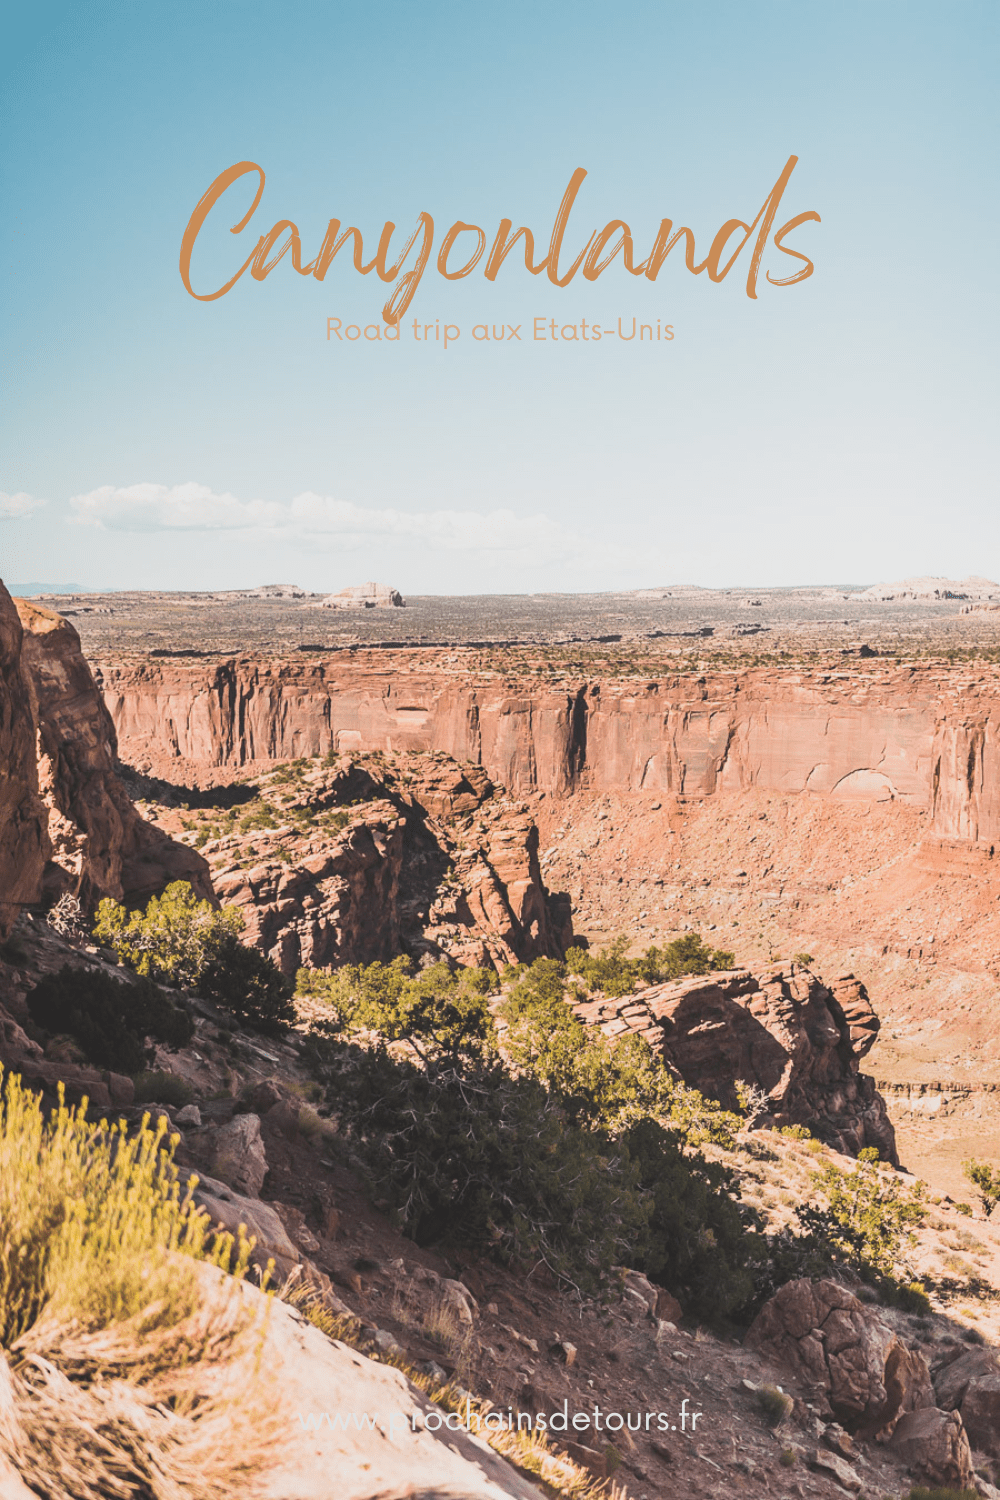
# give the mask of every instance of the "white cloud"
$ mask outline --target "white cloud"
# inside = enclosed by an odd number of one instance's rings
[[[109,485],[70,499],[73,523],[108,530],[135,532],[166,531],[238,531],[263,533],[280,540],[337,538],[339,544],[353,545],[367,537],[422,542],[436,549],[497,553],[552,554],[582,545],[543,513],[521,518],[506,508],[489,512],[445,510],[407,512],[393,508],[366,508],[347,501],[306,491],[287,502],[243,501],[230,494],[216,494],[204,485],[189,483],[171,487],[146,483],[118,489]]]
[[[45,504],[45,500],[36,498],[22,491],[13,495],[0,491],[0,520],[11,520],[23,518]]]
[[[86,494],[71,497],[69,504],[74,513],[73,522],[102,529],[127,531],[260,529],[280,525],[285,508],[277,504],[258,501],[244,502],[229,494],[216,494],[204,485],[188,483],[171,487],[154,484],[141,484],[120,488],[103,486]]]

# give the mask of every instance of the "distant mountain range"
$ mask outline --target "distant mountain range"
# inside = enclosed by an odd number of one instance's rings
[[[107,590],[95,590],[83,584],[72,582],[55,583],[34,581],[25,583],[12,582],[6,585],[9,593],[15,597],[29,597],[40,594],[75,594],[97,592],[107,592]]]

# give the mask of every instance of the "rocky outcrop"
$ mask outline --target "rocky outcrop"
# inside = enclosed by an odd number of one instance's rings
[[[103,662],[98,674],[128,762],[163,772],[172,761],[207,767],[234,766],[348,750],[441,750],[481,765],[492,779],[516,792],[643,791],[687,798],[754,789],[867,803],[895,803],[929,813],[929,831],[944,838],[1000,844],[1000,669],[980,663],[961,680],[934,667],[871,666],[863,672],[759,669],[622,681],[517,681],[480,671],[473,656],[399,648],[389,668],[383,652],[343,651],[311,663],[231,659],[217,664],[139,661]]]
[[[212,1172],[235,1191],[254,1198],[260,1195],[267,1173],[267,1164],[264,1145],[262,1140],[260,1118],[254,1113],[244,1113],[237,1116],[216,1131],[213,1142]]]
[[[322,601],[322,607],[340,609],[363,609],[379,607],[403,607],[405,601],[399,591],[392,587],[374,582],[369,582],[363,585],[349,587],[326,596]]]
[[[917,1478],[932,1486],[960,1490],[971,1484],[974,1474],[969,1442],[961,1417],[957,1412],[944,1412],[932,1406],[907,1413],[900,1420],[892,1436],[890,1447],[893,1452]]]
[[[248,818],[249,832],[234,831],[204,845],[219,898],[244,912],[244,939],[268,953],[290,977],[302,966],[322,968],[350,962],[389,961],[403,951],[437,960],[501,966],[541,956],[561,956],[573,935],[566,904],[546,890],[539,865],[537,829],[524,809],[502,797],[478,766],[461,766],[446,756],[403,756],[356,763],[349,757],[305,771],[297,781],[262,778],[257,787],[268,815]]]
[[[633,1032],[642,1035],[684,1082],[731,1108],[738,1107],[736,1084],[742,1081],[767,1095],[767,1111],[759,1123],[779,1127],[800,1123],[836,1149],[855,1156],[865,1146],[875,1146],[883,1159],[898,1165],[894,1130],[872,1079],[859,1073],[859,1064],[874,1042],[880,1026],[863,985],[849,975],[826,984],[809,969],[793,963],[755,975],[746,969],[692,977],[646,988],[619,1000],[600,997],[575,1005],[579,1018],[613,1036]]]
[[[34,726],[29,698],[21,670],[23,631],[15,606],[5,588],[0,583],[0,939],[6,938],[24,905],[37,899],[43,868],[49,852],[45,815],[38,793]]]
[[[23,631],[21,674],[33,725],[39,789],[44,802],[50,853],[42,879],[42,897],[52,899],[68,891],[90,908],[104,895],[139,905],[172,880],[188,880],[203,897],[212,895],[205,862],[194,851],[164,836],[138,816],[116,772],[117,743],[114,727],[82,652],[76,630],[59,615],[22,599],[15,602]]]
[[[1000,598],[1000,584],[976,575],[959,581],[938,576],[922,576],[907,579],[894,583],[874,585],[849,597],[853,600],[873,600],[881,602],[906,601],[974,600]]]
[[[286,842],[272,854],[268,842],[257,836],[255,843],[259,857],[247,864],[226,861],[215,876],[215,890],[225,905],[239,908],[244,916],[243,940],[267,953],[291,978],[300,967],[323,968],[346,962],[367,962],[392,959],[400,950],[399,878],[403,862],[403,825],[391,806],[371,807],[338,837]]]
[[[959,1411],[969,1438],[976,1448],[1000,1459],[1000,1355],[996,1349],[981,1348],[963,1352],[935,1373],[934,1382],[937,1403],[945,1411]]]
[[[929,1371],[923,1357],[911,1350],[869,1309],[840,1284],[829,1280],[811,1281],[803,1279],[786,1284],[766,1303],[746,1334],[745,1343],[791,1373],[813,1395],[826,1401],[836,1418],[849,1431],[870,1435],[892,1426],[901,1414],[934,1405]]]

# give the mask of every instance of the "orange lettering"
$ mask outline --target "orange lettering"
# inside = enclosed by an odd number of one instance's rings
[[[786,223],[774,236],[775,246],[784,253],[805,262],[804,268],[793,276],[782,279],[775,279],[767,272],[767,280],[774,286],[789,286],[802,281],[813,274],[814,265],[804,254],[783,245],[784,236],[803,223],[809,221],[821,222],[820,215],[813,210],[801,214]]]
[[[453,280],[463,278],[473,270],[484,252],[486,243],[486,233],[478,226],[457,221],[448,231],[442,244],[437,261],[437,268],[446,279]],[[456,239],[461,233],[466,231],[475,232],[478,237],[478,246],[470,260],[458,271],[450,272],[447,269],[448,256]]]
[[[608,223],[598,236],[586,259],[583,269],[584,278],[594,281],[614,259],[620,249],[624,250],[623,259],[625,268],[634,275],[642,274],[643,266],[636,268],[633,263],[634,257],[633,242],[629,225],[623,221],[616,220]],[[610,240],[615,231],[620,231],[619,237],[602,261],[597,259]]]
[[[362,264],[363,246],[361,233],[356,227],[350,227],[340,234],[341,221],[337,218],[329,221],[328,228],[318,255],[305,269],[320,281],[324,279],[331,263],[350,235],[354,238],[353,263],[356,270],[364,274]]]
[[[532,230],[520,227],[508,241],[508,236],[512,227],[512,219],[504,218],[501,222],[484,271],[485,278],[493,282],[504,259],[522,235],[525,237],[525,268],[533,275],[539,274],[547,266],[547,260],[543,260],[538,266],[533,265],[534,253],[534,242]]]
[[[549,254],[545,263],[549,280],[556,286],[563,287],[573,278],[587,254],[596,235],[592,234],[584,249],[565,275],[559,278],[558,263],[562,241],[569,215],[581,184],[587,174],[586,169],[578,168],[573,173],[555,220],[550,243]]]
[[[434,233],[433,219],[427,212],[420,212],[417,228],[392,270],[393,275],[397,274],[419,234],[423,231],[423,242],[414,267],[400,278],[391,296],[383,307],[383,317],[386,323],[395,326],[411,302],[430,256]]]
[[[302,274],[308,274],[309,267],[304,272],[301,265],[301,245],[297,227],[292,221],[282,220],[275,224],[270,232],[258,242],[258,247],[253,257],[251,274],[255,279],[262,281],[287,252],[291,248],[294,268]],[[287,229],[291,232],[289,238],[274,257],[268,261],[267,256],[277,243],[280,237]]]
[[[186,290],[197,300],[214,300],[225,295],[253,262],[264,241],[259,239],[256,249],[235,274],[225,285],[213,293],[197,294],[190,283],[190,260],[198,234],[211,209],[231,184],[247,173],[254,171],[260,174],[260,181],[251,207],[239,222],[231,228],[231,233],[238,234],[244,229],[258,206],[264,189],[265,175],[259,165],[245,160],[227,169],[216,178],[196,206],[183,235],[180,253],[180,274]]]
[[[663,262],[675,244],[684,236],[685,240],[685,263],[688,270],[698,275],[704,266],[696,267],[694,263],[695,243],[692,231],[686,227],[681,227],[671,236],[673,221],[669,219],[663,219],[656,240],[648,258],[636,269],[640,272],[644,272],[648,280],[655,281]]]

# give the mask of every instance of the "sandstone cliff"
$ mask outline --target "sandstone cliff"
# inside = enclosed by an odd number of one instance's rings
[[[23,630],[11,597],[0,582],[0,939],[6,937],[25,904],[36,898],[42,870],[49,851],[44,811],[39,798],[35,751],[35,734],[28,694],[21,672]]]
[[[741,1081],[764,1092],[768,1102],[760,1123],[776,1128],[800,1123],[838,1151],[854,1156],[864,1147],[875,1146],[883,1158],[898,1166],[894,1129],[872,1079],[859,1073],[860,1062],[873,1045],[880,1027],[864,986],[849,974],[828,985],[806,967],[775,967],[758,976],[744,969],[653,985],[622,999],[597,998],[574,1007],[581,1018],[612,1036],[633,1032],[642,1035],[684,1082],[732,1109],[738,1106],[736,1083]]]
[[[60,616],[22,599],[14,602],[23,632],[20,660],[21,694],[33,727],[32,759],[37,759],[37,781],[45,809],[33,808],[29,797],[24,803],[27,819],[41,817],[51,847],[38,890],[38,878],[20,883],[31,890],[30,899],[52,899],[69,890],[88,908],[105,895],[140,904],[172,879],[188,880],[204,896],[212,895],[206,865],[199,855],[163,835],[139,818],[115,770],[117,745],[114,727],[83,655],[76,630]]]
[[[718,792],[754,789],[863,803],[893,803],[928,812],[931,832],[945,838],[1000,844],[1000,670],[982,664],[960,677],[932,668],[877,665],[862,671],[777,671],[773,668],[634,681],[511,681],[475,669],[475,658],[400,649],[390,669],[378,652],[342,652],[322,662],[291,663],[230,659],[217,664],[135,661],[104,663],[96,671],[128,762],[163,769],[172,759],[194,767],[239,766],[335,750],[439,750],[482,765],[491,778],[515,792],[638,791],[702,798]]]

